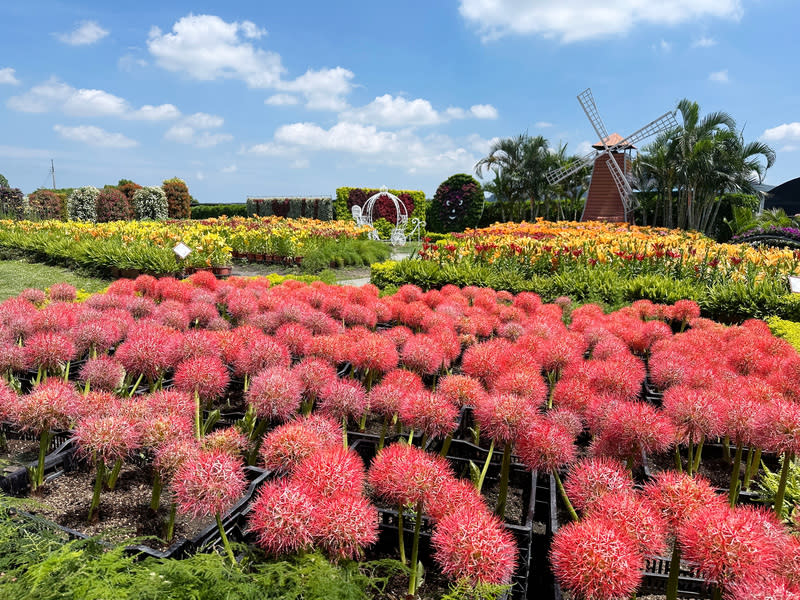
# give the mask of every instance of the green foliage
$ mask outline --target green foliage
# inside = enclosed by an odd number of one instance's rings
[[[306,246],[304,258],[302,264],[303,270],[314,273],[329,268],[341,268],[347,266],[368,266],[376,262],[386,260],[391,254],[390,248],[386,244],[372,240],[349,239],[345,238],[339,239],[320,238],[309,240]]]
[[[70,195],[67,202],[67,211],[69,220],[78,220],[82,221],[95,222],[97,217],[96,204],[99,193],[98,189],[92,186],[86,186],[75,189]]]
[[[246,208],[247,216],[277,216],[289,218],[309,218],[328,221],[333,219],[333,203],[330,197],[290,197],[256,198],[252,197],[247,199]]]
[[[800,465],[795,459],[789,467],[784,499],[784,506],[783,515],[791,515],[794,513],[795,517],[800,516]],[[773,506],[777,493],[780,477],[780,467],[776,472],[772,472],[762,463],[763,474],[758,482],[760,501]],[[781,468],[785,459],[781,458]]]
[[[93,293],[101,290],[108,286],[108,281],[87,276],[62,268],[15,259],[11,260],[0,252],[0,301],[17,295],[26,288],[45,289],[56,283],[66,282],[76,287]]]
[[[0,188],[5,188],[9,187],[9,184],[7,179],[4,175],[0,174]]]
[[[373,227],[377,230],[378,234],[381,239],[385,240],[389,239],[393,230],[395,226],[387,220],[383,218],[379,218],[373,222]]]
[[[776,317],[770,317],[766,320],[772,333],[776,336],[784,339],[788,342],[800,353],[800,323],[783,319]]]
[[[232,217],[238,216],[243,217],[249,216],[247,212],[247,204],[243,203],[232,203],[230,204],[197,204],[192,206],[191,214],[191,218],[197,220],[216,218],[223,216]]]
[[[0,187],[0,214],[9,218],[14,218],[18,219],[24,217],[24,196],[19,188]]]
[[[436,232],[456,232],[475,227],[479,221],[484,207],[484,196],[480,185],[472,176],[465,174],[456,174],[447,179],[438,187],[428,211],[426,222],[429,230]]]
[[[334,203],[334,211],[337,219],[342,220],[352,220],[352,215],[349,202],[351,194],[354,190],[362,190],[367,199],[379,191],[367,188],[345,187],[336,188],[336,195]],[[413,202],[414,207],[409,216],[409,224],[412,219],[416,219],[425,220],[429,203],[428,202],[423,191],[415,190],[401,190],[389,189],[388,192],[401,198],[404,194],[409,196]]]
[[[241,563],[234,567],[220,554],[199,554],[183,560],[139,559],[126,553],[123,547],[108,549],[91,540],[67,542],[56,531],[22,518],[4,513],[0,520],[0,597],[12,599],[51,600],[68,598],[86,600],[216,600],[224,599],[259,600],[363,600],[383,594],[390,577],[406,574],[406,568],[396,561],[386,560],[358,563],[346,560],[334,565],[319,554],[311,553],[280,560],[268,560],[260,553],[248,553],[248,548],[239,548],[245,553]]]
[[[28,210],[31,218],[44,220],[49,219],[54,219],[63,220],[66,216],[66,205],[60,196],[51,190],[47,189],[40,189],[35,191],[28,196]]]
[[[130,180],[124,179],[120,179],[116,187],[121,192],[130,200],[132,201],[135,192],[142,188],[142,186]]]
[[[468,580],[463,580],[451,585],[449,592],[440,600],[498,600],[505,597],[510,588],[510,585],[503,585],[480,583],[473,585]]]
[[[125,194],[115,187],[108,186],[99,192],[97,200],[97,222],[126,221],[133,219],[134,213],[132,203]]]
[[[162,181],[162,188],[167,199],[168,211],[168,217],[172,219],[186,219],[190,218],[191,204],[191,199],[186,182],[176,177]]]
[[[166,196],[162,188],[146,186],[136,191],[133,197],[133,203],[135,215],[138,220],[164,220],[168,218],[168,205]]]

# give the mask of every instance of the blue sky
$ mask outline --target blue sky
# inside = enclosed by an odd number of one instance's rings
[[[776,148],[777,162],[766,178],[772,185],[800,175],[800,81],[798,74],[800,8],[795,0],[559,0],[453,0],[376,2],[297,0],[293,2],[31,1],[0,4],[0,172],[26,193],[49,183],[50,158],[55,160],[57,186],[104,185],[125,178],[152,186],[171,176],[182,177],[200,202],[243,201],[247,195],[329,195],[343,185],[421,189],[431,196],[440,182],[455,172],[471,172],[475,162],[487,153],[492,140],[528,131],[579,152],[596,139],[574,96],[590,86],[608,130],[625,135],[670,109],[684,96],[700,103],[703,113],[724,109],[736,119],[747,140],[762,139]]]

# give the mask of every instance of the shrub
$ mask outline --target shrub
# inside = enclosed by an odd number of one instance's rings
[[[126,221],[133,219],[134,213],[133,208],[129,199],[125,194],[115,187],[107,186],[99,193],[97,200],[97,222]]]
[[[15,218],[22,218],[24,215],[24,204],[23,195],[20,189],[16,188],[0,187],[0,213]]]
[[[0,174],[0,188],[5,188],[9,187],[9,185],[8,181],[4,175]]]
[[[427,223],[427,228],[436,232],[445,232],[462,231],[468,228],[473,228],[478,224],[483,210],[484,198],[480,184],[472,176],[465,174],[458,174],[452,176],[440,185],[428,210]]]
[[[92,186],[85,186],[74,190],[70,195],[67,202],[67,207],[68,219],[73,220],[90,221],[95,222],[97,214],[96,209],[97,198],[99,194],[99,190]]]
[[[352,214],[351,210],[353,205],[363,206],[367,199],[380,190],[365,188],[341,187],[336,190],[335,210],[336,218],[342,220],[352,220]],[[428,204],[424,192],[416,190],[391,190],[387,191],[397,196],[406,206],[410,223],[412,219],[425,220]],[[373,220],[375,221],[381,218],[387,219],[393,226],[396,221],[396,212],[393,204],[388,198],[378,200],[373,211]]]
[[[311,218],[321,220],[333,220],[333,203],[329,197],[299,197],[285,198],[275,197],[273,198],[248,198],[246,204],[247,216],[277,216],[289,218]]]
[[[133,197],[134,212],[138,220],[164,220],[168,218],[168,207],[167,198],[163,190],[159,187],[146,186],[137,191]]]
[[[45,220],[50,219],[56,219],[63,220],[66,215],[65,204],[62,199],[53,191],[46,189],[39,189],[32,193],[28,197],[28,207],[29,213],[32,218]]]
[[[134,194],[143,187],[132,181],[125,179],[120,179],[116,187],[121,192],[130,200],[132,201]]]
[[[162,188],[166,196],[168,208],[168,217],[174,219],[189,219],[191,210],[191,197],[185,182],[178,178],[166,179],[162,184]]]
[[[248,205],[244,203],[232,203],[230,204],[201,204],[193,205],[191,211],[191,219],[199,220],[219,217],[224,215],[230,217],[238,216],[243,217],[252,216],[247,214]]]

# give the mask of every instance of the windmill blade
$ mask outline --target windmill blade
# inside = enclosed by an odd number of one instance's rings
[[[622,200],[626,213],[632,208],[633,202],[633,195],[631,186],[612,154],[607,153],[606,164],[610,172]]]
[[[666,113],[627,137],[623,140],[611,147],[612,150],[629,145],[635,145],[639,142],[645,139],[673,129],[677,128],[679,125],[676,119],[676,112],[672,111]]]
[[[605,141],[608,136],[606,128],[599,114],[590,88],[588,88],[577,96],[579,102],[597,134],[600,138],[605,147]]]
[[[568,164],[561,167],[552,169],[546,173],[546,177],[548,184],[553,185],[565,179],[571,175],[588,166],[593,163],[598,153],[594,151]]]

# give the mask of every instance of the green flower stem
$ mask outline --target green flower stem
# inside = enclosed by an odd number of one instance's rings
[[[143,374],[140,374],[140,375],[136,381],[131,388],[128,397],[132,397],[140,384],[143,378]]]
[[[694,458],[693,446],[693,442],[691,436],[690,437],[688,442],[687,451],[687,471],[690,476],[693,474]]]
[[[440,457],[446,457],[451,445],[452,439],[452,433],[446,436],[443,442],[442,448],[440,452]]]
[[[675,450],[675,463],[676,469],[679,473],[683,472],[682,461],[682,459],[680,453],[680,448],[677,444]]]
[[[114,466],[108,479],[107,486],[109,490],[114,490],[120,473],[123,462],[122,459],[116,459]]]
[[[569,513],[571,517],[575,522],[579,521],[579,518],[572,504],[569,499],[567,494],[563,486],[562,482],[558,473],[557,469],[553,469],[552,472],[561,496]]]
[[[735,506],[738,496],[738,491],[739,479],[743,448],[743,444],[740,442],[737,447],[730,479],[729,502],[731,507]]]
[[[511,459],[511,443],[506,443],[504,449],[502,461],[500,484],[497,505],[495,511],[495,513],[501,520],[504,519],[507,499],[509,478]]]
[[[410,429],[409,436],[407,442],[408,445],[412,445],[414,433],[414,428]]]
[[[701,462],[701,457],[705,439],[703,436],[700,441],[695,450],[694,462],[693,467],[693,473],[697,473],[699,471],[699,467]]]
[[[40,439],[38,460],[35,474],[34,474],[32,487],[34,490],[43,485],[44,480],[45,462],[46,454],[53,436],[49,429],[41,432]]]
[[[398,508],[398,521],[399,543],[399,548],[400,562],[405,565],[407,564],[405,552],[404,533],[404,522],[403,518],[404,506],[400,505]]]
[[[232,565],[236,565],[236,560],[229,542],[226,534],[221,520],[220,513],[216,513],[215,516],[217,525],[222,539],[223,545],[230,560]]]
[[[783,456],[783,464],[780,479],[774,503],[774,510],[776,515],[780,520],[783,517],[784,499],[788,476],[790,467],[793,461],[793,454],[789,452],[785,452]]]
[[[480,477],[476,485],[477,491],[481,492],[482,488],[493,454],[495,444],[493,439],[490,446],[488,451],[486,460],[480,474]]]
[[[171,543],[174,537],[174,530],[176,515],[176,508],[177,506],[175,502],[172,502],[170,506],[169,518],[168,519],[165,538],[168,543]]]
[[[67,361],[64,371],[64,377],[63,379],[65,383],[68,382],[69,378],[70,369],[71,361]]]
[[[413,596],[416,592],[418,587],[418,562],[419,540],[423,514],[423,501],[419,500],[416,506],[416,516],[414,534],[412,546],[411,561],[411,569],[408,594]]]
[[[163,482],[159,471],[157,469],[155,472],[152,493],[150,505],[150,509],[153,513],[157,513],[160,505],[160,498],[163,486]]]
[[[385,414],[384,418],[380,437],[377,448],[378,453],[384,446],[386,434],[388,430],[389,422],[389,416]]]
[[[756,475],[758,471],[761,461],[762,450],[759,447],[755,452],[753,459],[749,467],[745,473],[745,479],[743,483],[743,489],[749,490],[750,484],[752,480]]]
[[[347,418],[345,415],[342,420],[343,443],[343,446],[346,451],[348,449],[347,432]]]
[[[269,425],[269,421],[265,419],[262,419],[254,426],[250,434],[251,449],[247,457],[247,464],[252,466],[256,463],[265,432]],[[345,437],[346,435],[346,429],[345,431]]]
[[[425,449],[428,442],[428,435],[427,433],[423,433],[423,435],[421,439],[420,448]]]
[[[668,580],[666,590],[666,600],[677,600],[677,596],[680,570],[680,560],[681,554],[680,547],[677,540],[675,540],[670,563]]]
[[[731,464],[730,443],[730,438],[727,434],[723,440],[722,447],[723,445],[723,458],[727,464]]]
[[[200,420],[200,403],[199,394],[196,388],[194,391],[194,406],[195,428],[195,435],[197,440],[201,439],[202,435],[201,425]]]
[[[96,469],[96,479],[91,503],[88,516],[88,521],[91,523],[97,520],[97,516],[96,512],[99,507],[101,494],[105,477],[105,465],[102,459],[95,459]]]

